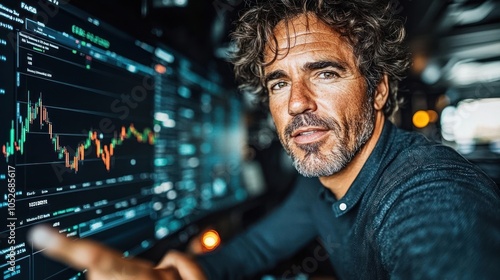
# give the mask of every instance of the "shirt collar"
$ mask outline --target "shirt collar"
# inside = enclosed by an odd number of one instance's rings
[[[320,197],[327,202],[332,204],[332,209],[336,217],[340,217],[346,213],[356,205],[379,169],[389,151],[389,145],[393,132],[394,128],[393,124],[386,120],[383,127],[381,134],[374,149],[363,166],[360,172],[345,195],[339,200],[336,199],[332,193],[328,189],[324,187],[320,189]]]

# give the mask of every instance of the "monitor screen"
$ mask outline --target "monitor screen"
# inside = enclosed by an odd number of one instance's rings
[[[240,167],[243,132],[240,103],[233,91],[221,87],[216,74],[193,64],[190,60],[164,46],[132,37],[64,1],[30,1],[4,0],[0,5],[0,145],[2,152],[0,159],[0,180],[2,196],[0,210],[4,225],[1,229],[0,265],[4,279],[78,279],[85,274],[48,259],[26,241],[26,234],[31,226],[42,223],[51,225],[67,236],[74,238],[92,238],[124,252],[124,256],[132,256],[147,250],[158,240],[169,236],[210,213],[245,201],[247,194],[240,180]]]

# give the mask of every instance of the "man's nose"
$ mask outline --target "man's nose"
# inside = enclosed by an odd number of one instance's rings
[[[307,112],[311,111],[315,111],[317,108],[316,99],[316,95],[310,88],[307,84],[302,81],[297,81],[292,83],[288,107],[288,113],[293,116]]]

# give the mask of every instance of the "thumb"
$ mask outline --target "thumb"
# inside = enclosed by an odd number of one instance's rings
[[[186,255],[188,254],[183,253],[173,250],[172,250],[166,254],[156,267],[156,268],[161,269],[165,269],[172,268],[176,269],[183,280],[206,280],[207,278],[203,270],[193,257]]]

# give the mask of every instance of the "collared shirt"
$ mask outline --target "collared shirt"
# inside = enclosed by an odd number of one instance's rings
[[[330,191],[322,186],[317,178],[299,178],[294,189],[284,203],[267,217],[217,251],[199,257],[198,261],[210,279],[239,279],[273,267],[279,261],[287,258],[315,238],[320,238],[339,279],[500,279],[500,192],[497,186],[478,168],[467,161],[452,149],[443,145],[431,142],[419,134],[400,130],[387,121],[378,142],[359,174],[345,195],[338,201]],[[283,278],[290,275],[288,270]]]

